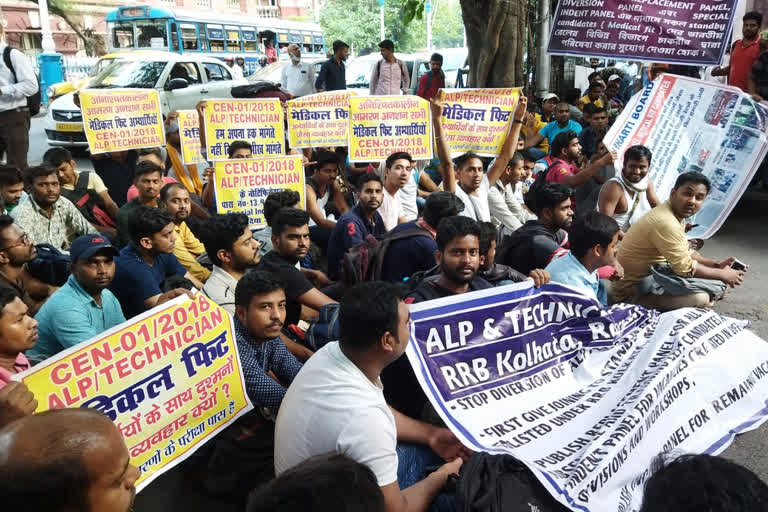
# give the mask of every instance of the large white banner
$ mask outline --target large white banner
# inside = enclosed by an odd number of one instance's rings
[[[667,198],[679,174],[689,170],[704,173],[713,182],[710,194],[699,212],[687,222],[699,225],[687,234],[690,238],[708,238],[716,233],[748,186],[768,150],[768,106],[755,102],[738,88],[680,76],[664,74],[632,98],[604,138],[605,145],[619,153],[617,169],[621,169],[624,151],[632,145],[641,144],[647,146],[653,153],[650,175],[661,201]]]
[[[407,355],[426,394],[447,425],[471,450],[512,455],[524,462],[559,501],[573,509],[592,512],[638,511],[652,460],[659,452],[718,453],[726,448],[735,434],[754,428],[767,419],[768,373],[768,344],[746,329],[746,322],[723,317],[710,310],[686,309],[664,314],[629,305],[618,305],[607,310],[569,287],[553,284],[535,290],[530,284],[518,284],[409,306],[413,321]]]

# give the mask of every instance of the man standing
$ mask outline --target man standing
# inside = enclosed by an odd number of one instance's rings
[[[394,52],[394,43],[390,40],[386,39],[379,43],[380,51],[382,58],[375,66],[372,72],[369,91],[371,95],[392,95],[407,94],[410,87],[410,78],[406,64],[402,61],[396,58]]]
[[[733,43],[728,66],[716,68],[711,72],[712,76],[727,76],[729,85],[737,87],[747,92],[749,88],[749,79],[755,62],[765,48],[761,42],[760,31],[763,16],[759,12],[753,11],[745,14],[743,18],[742,32],[743,38]]]
[[[659,201],[652,181],[648,178],[652,155],[649,149],[641,145],[629,147],[624,155],[624,160],[621,174],[610,179],[601,188],[598,200],[598,210],[602,213],[613,218],[618,223],[620,230],[620,238],[622,238],[632,224],[658,205]]]
[[[503,172],[515,151],[527,106],[527,100],[526,96],[521,96],[514,114],[510,129],[504,142],[500,153],[485,175],[483,171],[483,163],[479,156],[473,153],[466,153],[456,159],[456,171],[450,155],[450,149],[443,131],[442,116],[444,104],[436,100],[431,101],[432,119],[435,130],[435,138],[440,162],[439,169],[442,177],[444,190],[454,193],[461,199],[465,206],[464,211],[460,214],[478,221],[491,221],[488,197],[491,184],[495,184]]]
[[[259,261],[259,245],[250,232],[248,219],[246,215],[238,213],[213,216],[203,224],[201,237],[207,253],[213,264],[213,271],[203,287],[203,293],[233,316],[235,315],[235,290],[237,283],[248,269],[256,265]]]
[[[179,183],[171,183],[162,188],[160,194],[161,205],[174,219],[176,239],[174,254],[180,262],[188,271],[192,275],[201,282],[205,283],[212,272],[201,265],[197,258],[206,252],[203,245],[187,226],[186,221],[189,217],[191,209],[191,202],[190,195],[186,188]]]
[[[545,138],[551,147],[557,135],[565,131],[574,131],[577,137],[582,130],[582,125],[571,119],[569,105],[565,103],[558,103],[555,109],[555,120],[547,124],[537,132],[530,134],[526,139],[524,147],[527,148],[538,147]]]
[[[328,246],[328,274],[331,279],[338,280],[342,275],[342,260],[345,253],[351,248],[363,242],[369,234],[377,238],[383,236],[386,232],[382,217],[377,211],[382,202],[383,192],[383,185],[381,179],[376,174],[371,173],[362,175],[357,205],[342,215],[331,233]]]
[[[113,294],[107,288],[111,283],[115,274],[115,265],[114,258],[119,253],[103,235],[88,235],[80,237],[73,242],[70,254],[72,260],[71,274],[66,283],[45,303],[36,316],[40,338],[30,355],[37,361],[43,360],[79,343],[101,334],[115,326],[126,321],[119,303]]]
[[[711,260],[691,251],[685,233],[684,220],[698,213],[710,190],[710,181],[701,173],[687,172],[679,175],[668,201],[662,203],[636,222],[624,237],[619,250],[618,259],[625,271],[624,279],[613,284],[613,292],[615,300],[635,303],[664,311],[687,307],[710,307],[714,299],[721,295],[726,285],[733,287],[742,284],[746,272],[730,268],[735,258],[730,258],[720,261]],[[658,276],[659,264],[666,264],[672,272],[660,281]]]
[[[75,238],[84,234],[97,233],[96,229],[89,223],[72,202],[60,196],[60,184],[58,174],[55,168],[46,166],[37,166],[26,169],[26,180],[30,197],[13,210],[12,215],[16,222],[29,236],[34,244],[48,243],[59,250],[67,251]]]
[[[300,47],[292,42],[287,48],[287,52],[290,57],[290,63],[283,66],[281,76],[281,85],[289,92],[297,97],[308,95],[315,93],[315,75],[314,68],[311,64],[301,61],[301,54]]]
[[[389,231],[395,228],[399,224],[407,222],[402,213],[401,195],[400,191],[407,183],[411,176],[411,168],[413,161],[409,153],[401,152],[397,152],[390,155],[385,162],[385,176],[383,190],[383,198],[381,206],[378,211],[382,218],[384,223],[385,230]]]
[[[322,64],[320,71],[315,82],[315,88],[317,92],[340,90],[346,89],[345,62],[349,53],[349,46],[341,40],[335,40],[332,45],[333,51],[333,56]]]
[[[339,313],[340,339],[324,346],[307,362],[293,381],[282,401],[275,428],[275,472],[279,475],[313,456],[329,453],[342,453],[369,467],[374,474],[382,491],[388,512],[412,511],[423,512],[427,510],[452,473],[457,473],[468,452],[449,430],[418,421],[390,407],[385,400],[380,375],[388,365],[403,357],[409,340],[410,315],[397,287],[391,284],[379,282],[366,282],[351,288],[344,296]],[[425,477],[424,466],[434,464],[438,468]]]
[[[27,166],[27,155],[29,148],[30,111],[27,105],[27,97],[35,94],[39,89],[37,78],[28,58],[20,50],[8,46],[5,41],[4,26],[0,22],[0,52],[2,56],[0,63],[0,143],[7,154],[6,163],[24,170]]]
[[[434,53],[430,58],[429,64],[430,70],[421,77],[418,84],[417,95],[427,100],[429,100],[436,97],[439,90],[445,88],[445,76],[442,70],[443,59],[442,55],[438,53]]]
[[[157,208],[159,205],[158,200],[160,190],[162,186],[162,168],[158,165],[151,161],[145,160],[136,165],[134,177],[134,184],[138,192],[138,196],[122,206],[118,211],[117,220],[117,236],[120,247],[130,242],[130,223],[135,211],[141,206],[145,206],[151,208]]]

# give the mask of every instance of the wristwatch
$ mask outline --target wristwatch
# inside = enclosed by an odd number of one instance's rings
[[[517,119],[513,120],[514,123],[518,123],[523,124],[523,120],[518,120]]]

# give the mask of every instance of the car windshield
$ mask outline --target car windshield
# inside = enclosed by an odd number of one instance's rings
[[[91,88],[154,88],[168,62],[151,61],[117,60],[104,69],[105,70],[93,79],[89,86]]]
[[[364,59],[355,60],[348,64],[346,68],[346,84],[348,88],[365,88],[370,86],[370,77],[375,61]]]

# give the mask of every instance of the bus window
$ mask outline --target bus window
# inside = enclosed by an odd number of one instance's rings
[[[158,20],[137,20],[136,27],[138,48],[167,48],[167,19],[160,19]]]
[[[227,51],[236,53],[241,51],[240,36],[239,28],[237,27],[227,26],[226,28],[227,40],[226,38]]]
[[[283,32],[279,32],[278,35],[278,51],[282,53],[286,50],[290,43],[289,34]]]
[[[201,51],[208,51],[208,41],[206,31],[204,24],[200,24],[198,32],[200,44]]]
[[[315,49],[315,53],[320,55],[324,55],[325,51],[324,49],[323,38],[321,35],[313,35],[313,40]]]
[[[302,36],[303,41],[301,44],[303,54],[304,53],[313,53],[312,35],[306,35],[306,34]]]
[[[112,35],[112,46],[117,49],[128,48],[134,48],[134,31],[133,24],[129,22],[125,22],[123,23],[115,24],[110,32]]]
[[[257,52],[259,51],[257,38],[256,33],[253,29],[249,29],[243,28],[241,32],[242,34],[244,49],[244,51],[249,52]]]
[[[181,24],[181,34],[183,49],[185,50],[194,51],[199,50],[199,46],[198,42],[197,31],[194,25]]]
[[[207,28],[210,52],[224,52],[225,48],[224,31],[222,25],[208,25]]]
[[[176,23],[171,23],[171,45],[172,51],[177,52],[179,51],[179,43],[177,27]]]

